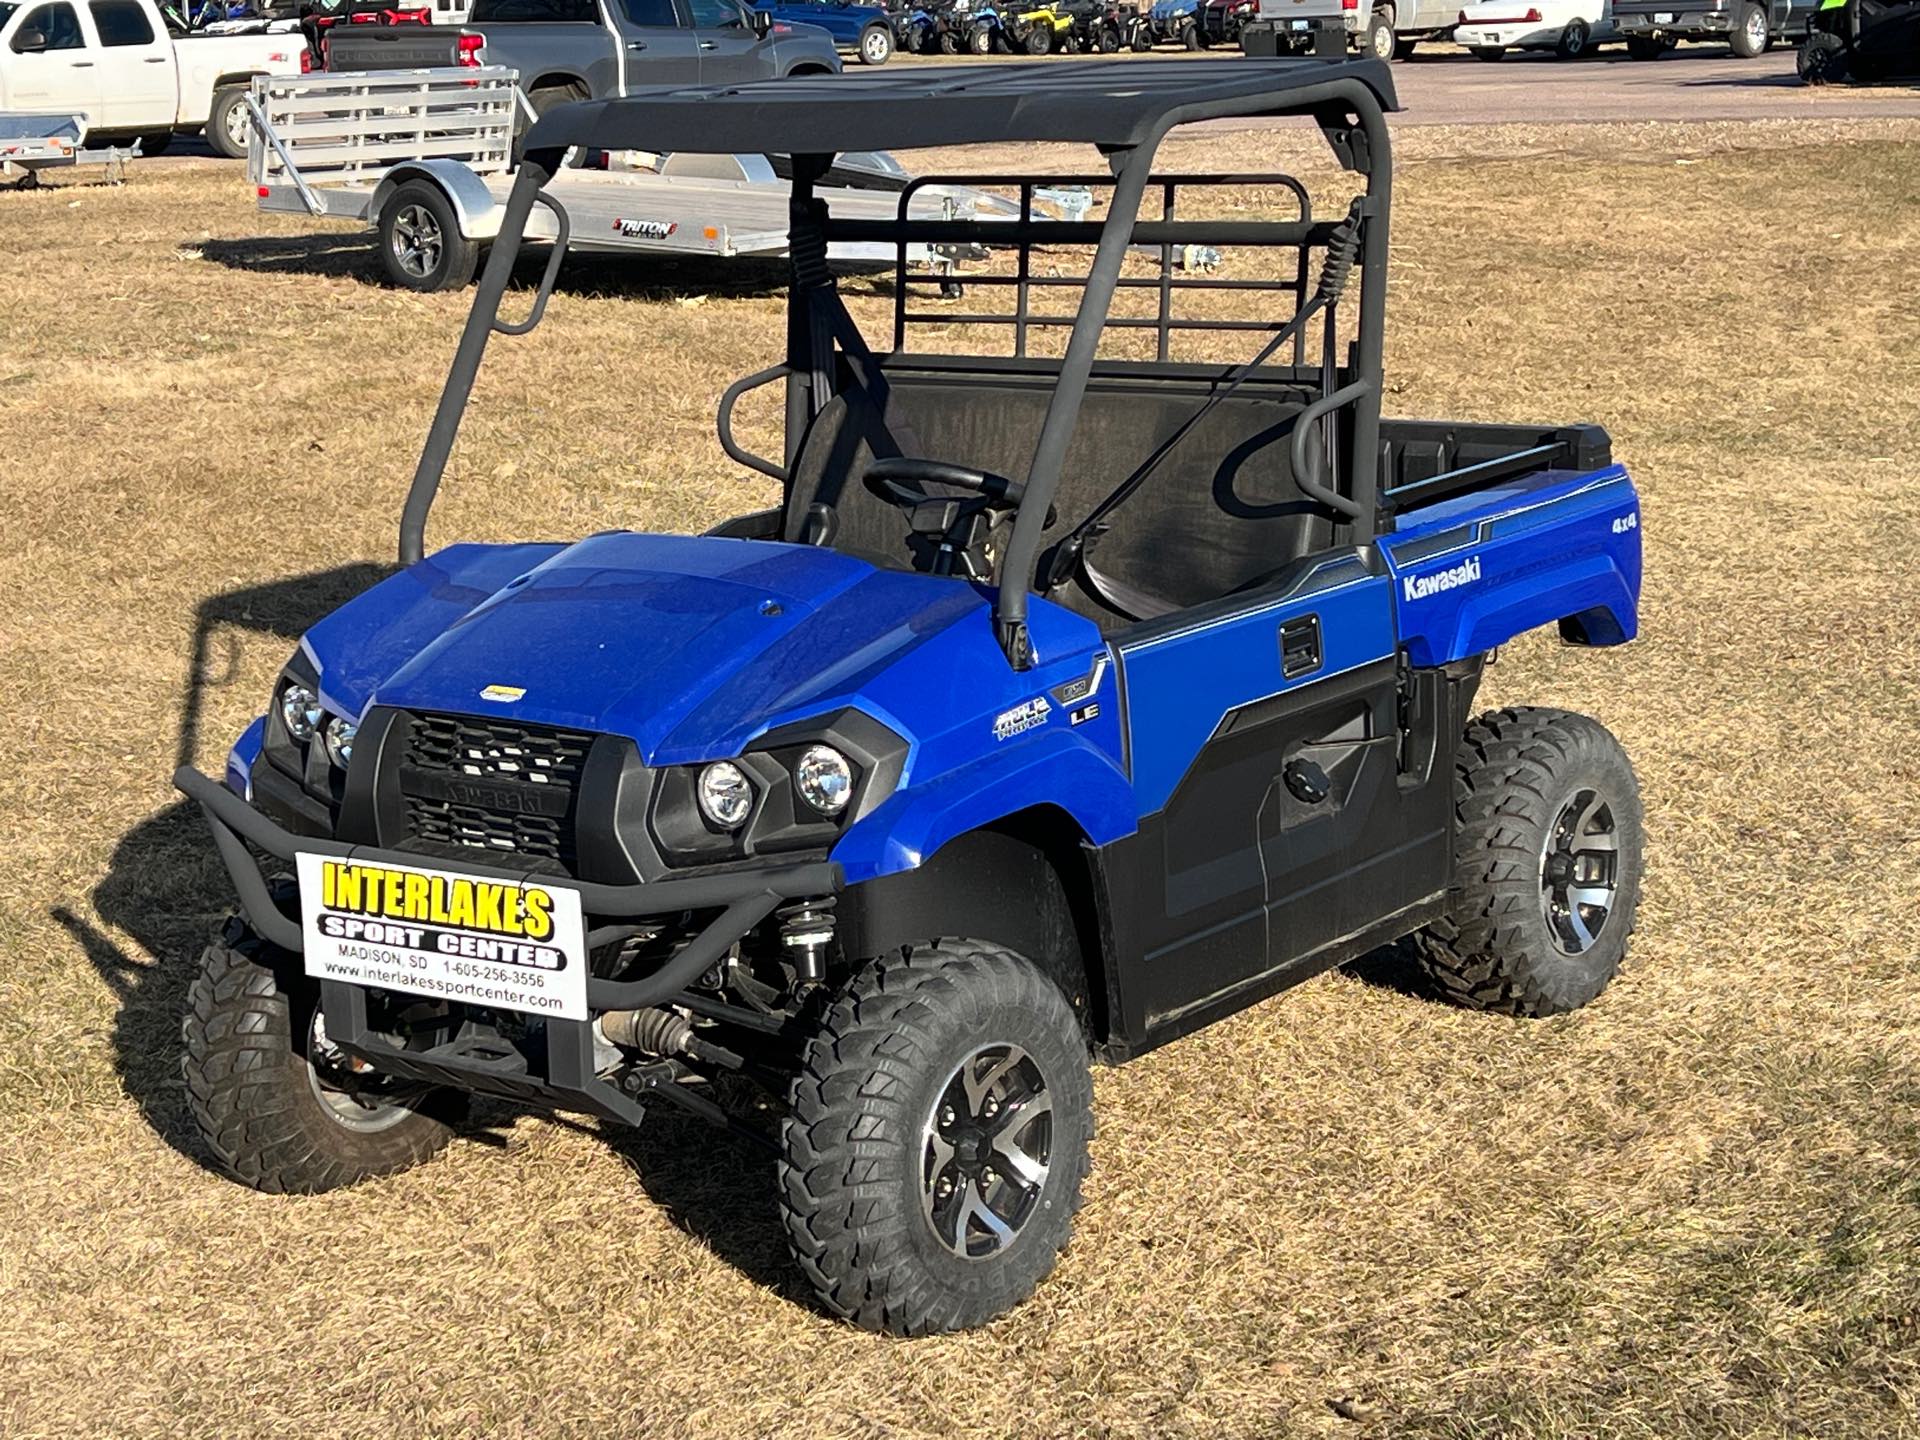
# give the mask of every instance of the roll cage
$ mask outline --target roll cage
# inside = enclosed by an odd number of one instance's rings
[[[1380,404],[1392,165],[1384,112],[1398,108],[1387,68],[1376,61],[1255,60],[1217,68],[1162,62],[929,70],[897,77],[792,79],[721,88],[659,89],[554,110],[534,127],[404,507],[399,550],[403,565],[423,558],[425,523],[491,332],[526,334],[543,315],[566,243],[565,213],[544,191],[571,148],[750,153],[777,135],[790,154],[790,287],[785,360],[728,388],[720,407],[721,441],[732,457],[784,483],[791,501],[806,438],[841,391],[881,366],[845,308],[826,258],[828,245],[849,240],[896,248],[894,350],[919,318],[905,259],[908,245],[990,245],[1015,251],[1015,274],[969,278],[969,283],[1012,288],[1015,307],[1006,314],[939,313],[941,323],[1011,328],[1013,373],[1036,377],[1049,389],[1017,490],[1020,498],[998,568],[995,632],[1011,666],[1029,666],[1028,595],[1082,564],[1109,517],[1216,405],[1252,381],[1304,381],[1291,415],[1288,454],[1298,491],[1331,516],[1340,541],[1361,545],[1391,526],[1392,488],[1381,479]],[[999,218],[909,217],[910,185],[893,220],[834,219],[814,190],[838,154],[866,148],[878,132],[902,149],[999,142],[1075,141],[1094,145],[1106,161],[1110,195],[1104,220],[1041,216],[1035,194],[1061,177],[972,177],[1018,189],[1017,213]],[[1064,470],[1108,324],[1152,331],[1157,360],[1135,370],[1140,385],[1179,374],[1199,402],[1103,501],[1045,547]],[[1311,116],[1343,167],[1366,181],[1342,218],[1316,219],[1298,182],[1283,176],[1158,176],[1152,167],[1162,139],[1176,126],[1208,119]],[[1285,183],[1300,199],[1299,219],[1214,221],[1179,218],[1175,198],[1181,184]],[[1294,247],[1301,257],[1296,275],[1280,282],[1176,275],[1175,257],[1196,247]],[[780,465],[747,453],[731,439],[730,413],[742,393],[784,379],[786,448]],[[499,309],[535,204],[556,212],[560,234],[525,321],[502,321]],[[1271,332],[1253,361],[1227,369],[1168,366],[1171,336],[1185,327]],[[1294,292],[1292,317],[1180,319],[1172,311],[1176,293],[1211,288]],[[1031,260],[1037,246],[1092,245],[1087,274],[1067,280],[1038,273]],[[1358,272],[1357,322],[1343,356],[1337,352],[1336,308],[1353,273]],[[1158,294],[1153,317],[1113,318],[1115,294],[1140,288]],[[1039,313],[1033,297],[1058,284],[1080,288],[1072,316]],[[1068,332],[1057,362],[1031,363],[1032,337],[1056,326]],[[1307,324],[1318,316],[1324,327],[1318,372],[1304,366]],[[1156,276],[1121,274],[1133,250],[1158,257]],[[1292,366],[1267,365],[1292,341]],[[1316,288],[1308,258],[1322,252]]]

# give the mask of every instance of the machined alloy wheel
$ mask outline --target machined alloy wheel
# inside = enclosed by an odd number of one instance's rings
[[[1568,23],[1563,30],[1556,46],[1556,52],[1562,59],[1577,59],[1585,54],[1589,47],[1591,32],[1586,23],[1576,18]]]
[[[782,1207],[791,1250],[827,1310],[866,1328],[911,1336],[984,1324],[1025,1299],[1053,1267],[1071,1232],[1093,1133],[1087,1038],[1072,1004],[1055,980],[1029,959],[984,941],[945,938],[870,962],[845,981],[806,1043],[781,1132]]]
[[[1748,3],[1739,13],[1737,27],[1730,37],[1730,47],[1736,55],[1742,58],[1755,58],[1766,52],[1773,42],[1770,21],[1765,5]]]
[[[315,1006],[306,1046],[306,1073],[311,1092],[331,1118],[345,1129],[361,1134],[376,1134],[405,1122],[414,1113],[403,1101],[417,1098],[424,1090],[417,1086],[386,1085],[364,1065],[356,1063],[327,1037],[323,1013]]]
[[[1618,838],[1611,809],[1606,800],[1591,788],[1581,788],[1566,802],[1548,833],[1541,856],[1541,885],[1546,917],[1557,944],[1564,953],[1577,956],[1591,949],[1597,942],[1614,907],[1617,885]]]
[[[1436,987],[1461,1005],[1525,1016],[1553,1015],[1580,1007],[1604,990],[1623,964],[1637,909],[1643,844],[1641,804],[1635,775],[1617,739],[1591,718],[1557,710],[1518,707],[1490,712],[1469,723],[1455,757],[1455,865],[1445,913],[1413,938],[1415,951]]]
[[[989,1257],[1013,1242],[1034,1213],[1049,1172],[1052,1100],[1043,1074],[1031,1056],[1017,1045],[982,1046],[958,1065],[922,1125],[922,1209],[938,1240],[956,1255],[969,1260]]]
[[[860,55],[863,62],[870,65],[881,65],[891,58],[893,47],[892,35],[882,27],[874,26],[862,34],[860,45]]]

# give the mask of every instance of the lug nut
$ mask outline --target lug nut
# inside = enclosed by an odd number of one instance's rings
[[[955,1121],[955,1113],[951,1105],[942,1107],[939,1118],[939,1123],[942,1128],[950,1127]]]
[[[936,1191],[938,1197],[944,1199],[950,1197],[954,1188],[953,1182],[950,1176],[942,1176],[937,1184]]]

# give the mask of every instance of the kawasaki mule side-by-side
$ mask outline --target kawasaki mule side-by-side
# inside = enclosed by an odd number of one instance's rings
[[[1437,984],[1462,1004],[1524,1016],[1562,1012],[1594,998],[1622,963],[1640,889],[1641,809],[1627,758],[1597,722],[1553,709],[1473,710],[1487,653],[1536,626],[1588,647],[1635,635],[1641,545],[1636,492],[1600,429],[1382,419],[1393,87],[1384,64],[1268,61],[1213,67],[1151,62],[944,71],[653,93],[556,109],[536,124],[402,514],[399,571],[311,628],[217,782],[188,768],[176,780],[205,810],[245,912],[206,953],[185,1024],[188,1095],[218,1164],[263,1190],[318,1191],[417,1163],[448,1142],[466,1091],[636,1124],[650,1105],[689,1110],[769,1149],[792,1252],[830,1311],[902,1334],[978,1325],[1022,1300],[1052,1268],[1078,1209],[1093,1125],[1088,1060],[1120,1063],[1403,936]],[[524,322],[498,316],[528,221],[569,148],[736,153],[776,135],[791,149],[791,272],[784,358],[721,397],[720,445],[782,486],[781,504],[695,536],[607,533],[574,542],[425,546],[426,519],[491,332],[526,333],[546,308],[566,228]],[[1107,163],[1089,176],[973,177],[1020,199],[1013,221],[941,216],[831,217],[814,190],[834,158],[884,132],[895,146],[1085,142]],[[1163,137],[1181,122],[1287,114],[1316,123],[1356,191],[1327,214],[1287,175],[1163,176],[1152,168]],[[901,255],[885,345],[854,324],[824,257],[838,240],[893,245]],[[910,245],[998,246],[960,304],[933,304],[903,256]],[[757,456],[731,432],[741,394],[784,386],[785,451]],[[1103,189],[1104,220],[1038,214],[1035,190],[1069,183]],[[1198,245],[1240,258],[1226,274],[1184,274],[1174,257]],[[1252,352],[1238,364],[1174,356],[1197,336]],[[1192,218],[1192,194],[1224,195],[1231,220]]]

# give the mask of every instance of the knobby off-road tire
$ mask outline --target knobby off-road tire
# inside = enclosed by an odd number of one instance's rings
[[[444,1090],[415,1091],[390,1104],[358,1105],[322,1078],[328,1072],[311,1059],[317,987],[306,983],[287,985],[260,959],[266,946],[236,922],[202,954],[199,972],[190,987],[183,1031],[187,1104],[219,1169],[242,1183],[269,1193],[320,1193],[405,1169],[431,1157],[448,1143],[465,1109],[465,1096]]]
[[[1623,963],[1639,897],[1643,838],[1641,801],[1631,765],[1617,741],[1602,725],[1584,716],[1551,709],[1513,708],[1483,714],[1467,727],[1455,764],[1456,859],[1447,915],[1414,936],[1415,950],[1428,974],[1447,995],[1464,1006],[1522,1016],[1545,1016],[1573,1010],[1599,995]]]
[[[807,1045],[782,1132],[781,1201],[792,1253],[829,1311],[868,1329],[912,1336],[984,1324],[1027,1298],[1054,1266],[1079,1208],[1093,1125],[1087,1043],[1065,996],[1036,967],[1011,952],[978,942],[949,939],[867,965],[841,991]]]

